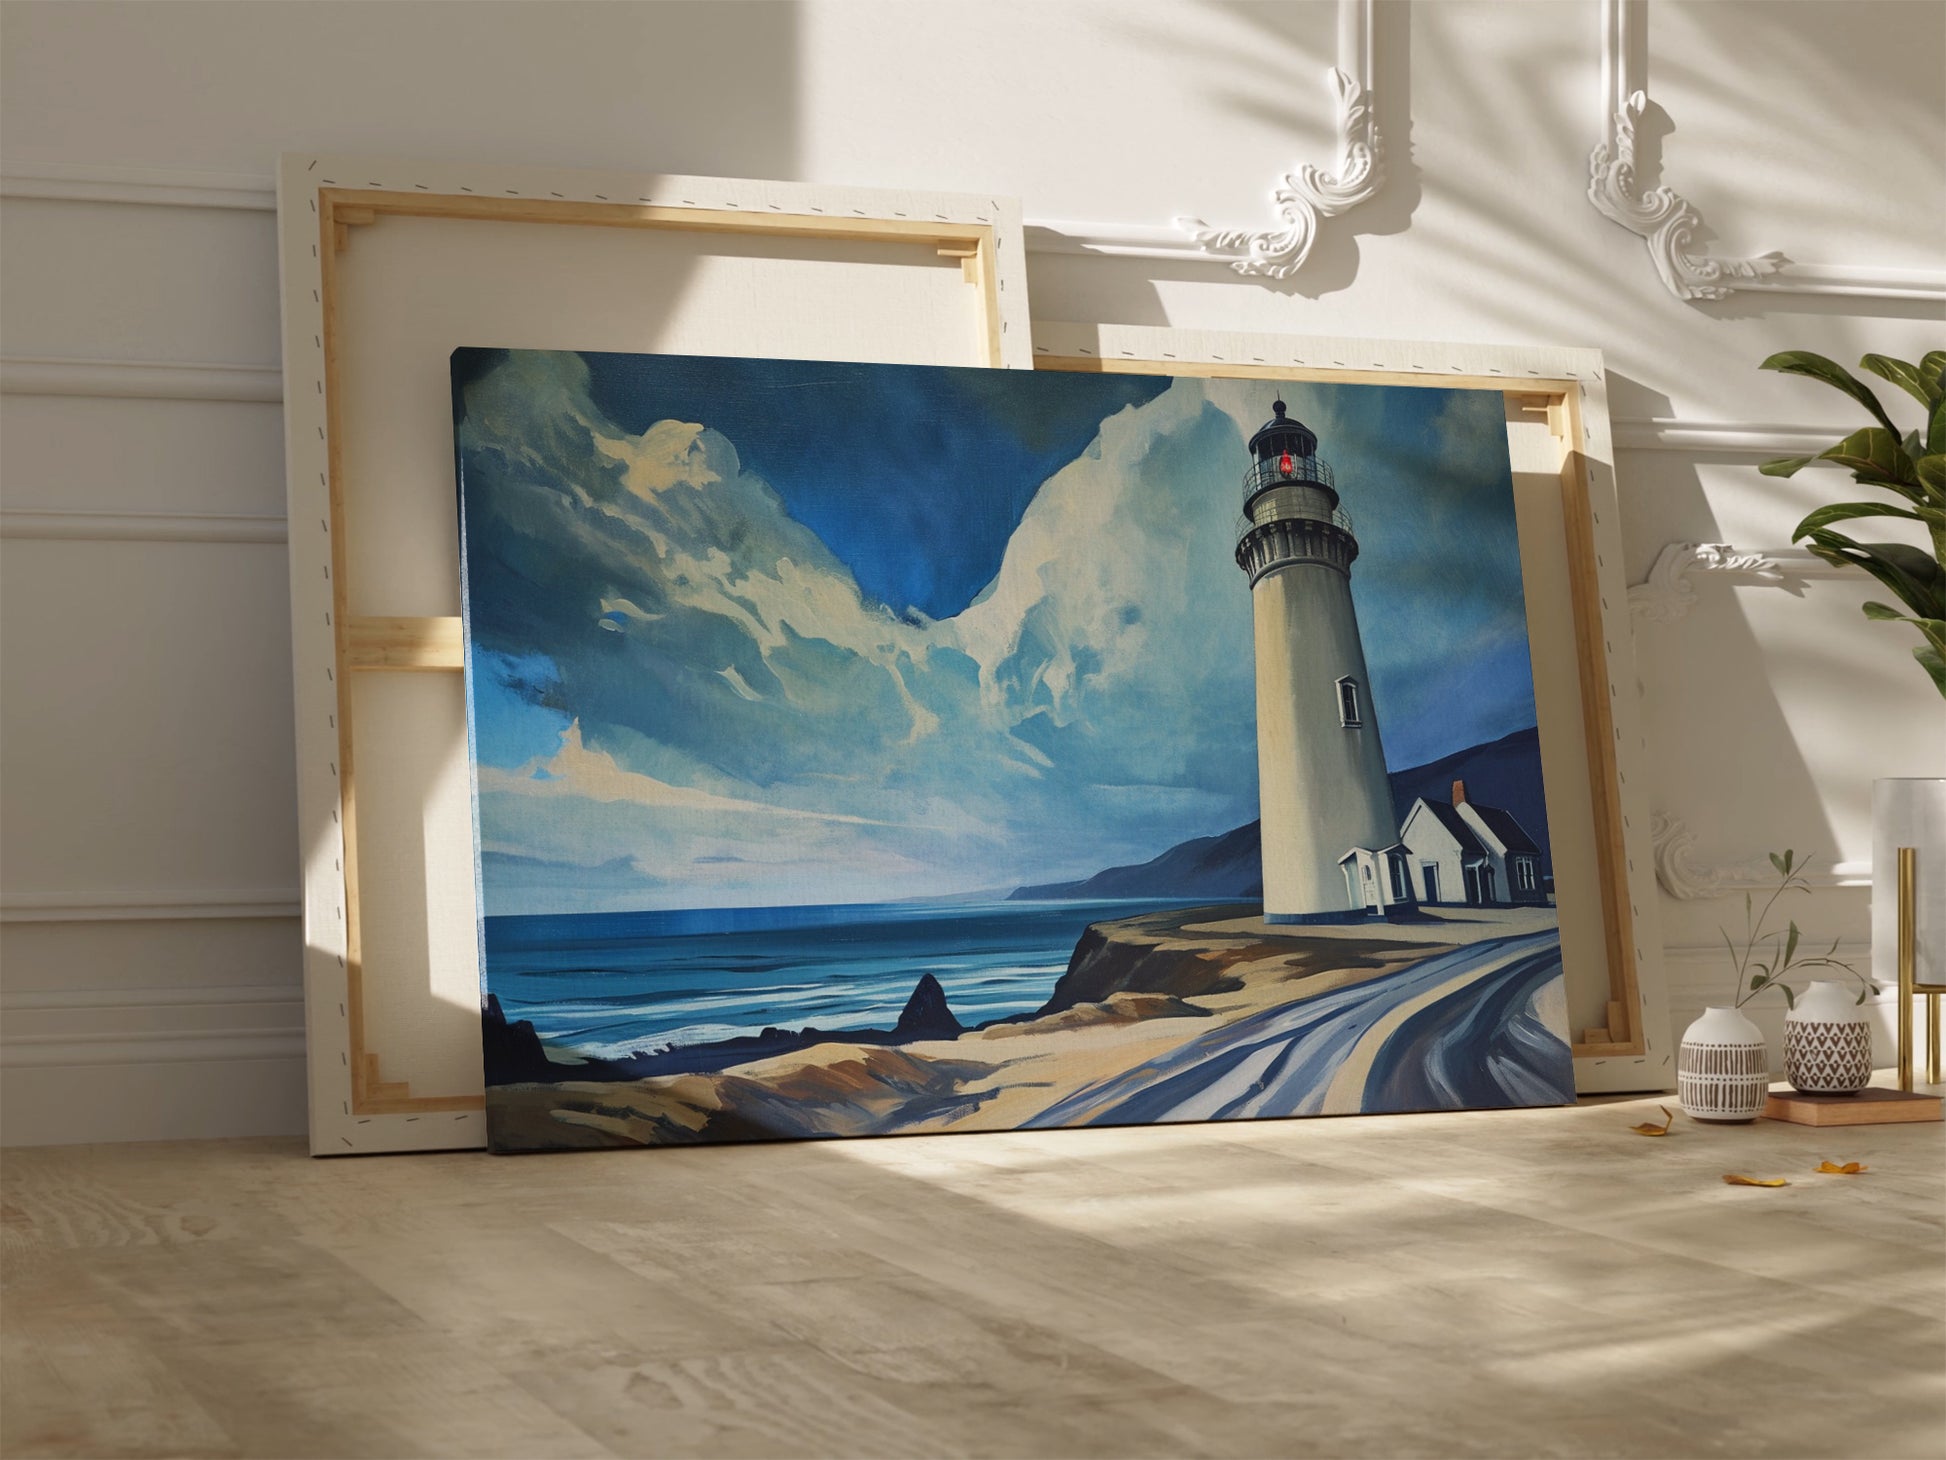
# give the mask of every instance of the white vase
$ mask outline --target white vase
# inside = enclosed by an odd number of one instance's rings
[[[1760,1028],[1735,1008],[1711,1006],[1685,1030],[1678,1052],[1679,1101],[1687,1114],[1700,1121],[1749,1122],[1762,1113],[1769,1089],[1768,1045]]]
[[[1869,1084],[1872,1072],[1871,1026],[1856,999],[1857,989],[1831,980],[1812,983],[1786,1016],[1784,1046],[1784,1074],[1795,1089],[1806,1094],[1852,1094]]]
[[[1946,777],[1877,779],[1873,784],[1873,844],[1871,923],[1873,980],[1885,991],[1897,990],[1897,849],[1916,847],[1917,895],[1916,917],[1917,981],[1946,982],[1946,902]]]

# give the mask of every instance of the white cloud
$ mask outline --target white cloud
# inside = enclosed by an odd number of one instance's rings
[[[586,592],[575,607],[607,633],[570,621],[498,649],[551,655],[564,675],[554,692],[577,719],[552,753],[517,767],[480,766],[482,828],[496,848],[586,866],[626,856],[678,888],[658,902],[867,901],[1064,878],[1152,856],[1185,836],[1223,831],[1256,815],[1253,652],[1249,584],[1232,559],[1246,439],[1270,414],[1273,384],[1185,379],[1104,421],[1095,445],[1042,486],[1013,533],[994,581],[954,619],[909,621],[866,599],[848,569],[741,461],[725,436],[697,424],[662,420],[638,437],[617,434],[578,392],[578,359],[554,357],[569,386],[556,396],[534,387],[540,367],[521,357],[520,395],[486,421],[531,475],[506,484],[509,518],[565,560]],[[1293,385],[1284,397],[1327,454],[1383,423],[1338,413],[1328,390]],[[1419,517],[1437,523],[1452,507],[1424,497],[1424,483],[1371,476],[1345,484],[1349,506],[1415,502]],[[584,449],[562,425],[587,426]],[[1447,638],[1472,626],[1435,626]]]
[[[622,802],[644,807],[785,820],[807,820],[854,825],[897,825],[860,817],[793,808],[763,801],[728,797],[689,787],[676,786],[621,766],[610,754],[585,746],[578,718],[562,731],[560,747],[552,756],[535,759],[513,770],[483,765],[478,769],[481,792],[553,799],[575,799],[602,804]]]

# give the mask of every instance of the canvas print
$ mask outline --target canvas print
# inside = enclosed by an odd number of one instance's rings
[[[1572,1066],[1503,405],[1496,392],[1206,378],[471,349],[453,355],[480,896],[489,1144],[498,1151],[1521,1106],[1570,1102]]]

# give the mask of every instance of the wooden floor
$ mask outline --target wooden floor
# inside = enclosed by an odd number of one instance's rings
[[[1518,1112],[501,1158],[473,1154],[310,1160],[296,1142],[254,1141],[10,1151],[4,1157],[4,1357],[0,1449],[6,1456],[1148,1456],[1938,1456],[1946,1451],[1946,1128],[1677,1127],[1663,1140],[1630,1134],[1654,1103]],[[1726,1187],[1729,1171],[1791,1180],[1778,1191]],[[1858,1178],[1813,1175],[1825,1157],[1870,1163]]]

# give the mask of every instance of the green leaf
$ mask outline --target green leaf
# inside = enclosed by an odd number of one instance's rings
[[[1914,477],[1920,484],[1946,503],[1946,444],[1942,444],[1917,457],[1914,462]]]
[[[1908,544],[1860,543],[1844,535],[1824,529],[1814,529],[1806,535],[1813,544],[1812,551],[1834,564],[1849,564],[1861,568],[1879,580],[1913,610],[1919,618],[1946,618],[1946,569],[1925,550]]]
[[[1908,392],[1929,409],[1945,394],[1937,377],[1929,377],[1920,366],[1883,355],[1873,353],[1864,355],[1860,362],[1862,368]]]
[[[1788,875],[1793,867],[1795,852],[1788,848],[1783,854],[1783,871]]]
[[[1793,541],[1833,522],[1866,518],[1891,517],[1917,521],[1925,520],[1920,511],[1888,503],[1853,502],[1832,504],[1815,510],[1800,521],[1792,533]]]
[[[1782,876],[1786,874],[1786,864],[1784,860],[1778,853],[1773,852],[1768,855],[1773,868]]]
[[[1935,453],[1946,452],[1946,397],[1942,397],[1941,401],[1934,406],[1930,414],[1927,435],[1927,453]]]
[[[1764,985],[1767,980],[1764,975],[1752,975],[1750,982],[1750,987],[1752,991],[1760,990]]]
[[[1791,921],[1788,926],[1788,938],[1785,948],[1781,967],[1786,967],[1790,965],[1800,940],[1800,930],[1795,922]]]
[[[1785,997],[1787,1005],[1787,1009],[1794,1009],[1794,994],[1788,985],[1782,984],[1777,985],[1782,991]]]
[[[1935,383],[1946,387],[1946,350],[1932,350],[1922,357],[1919,367],[1922,376]]]
[[[1759,469],[1761,474],[1789,478],[1806,465],[1818,458],[1814,456],[1801,456],[1799,457],[1774,459],[1760,464]]]
[[[1946,620],[1932,619],[1922,619],[1900,614],[1883,604],[1872,602],[1862,606],[1866,617],[1878,621],[1897,621],[1910,623],[1916,626],[1934,650],[1946,653]]]
[[[1913,463],[1896,432],[1878,427],[1868,427],[1852,433],[1820,454],[1820,459],[1830,460],[1851,470],[1857,480],[1896,487],[1908,486],[1913,483]]]
[[[1923,645],[1912,649],[1913,656],[1928,673],[1942,697],[1946,697],[1946,656],[1930,645]]]
[[[1847,394],[1864,407],[1896,438],[1896,428],[1871,389],[1836,362],[1810,351],[1784,351],[1772,355],[1763,361],[1760,368],[1817,379]]]

